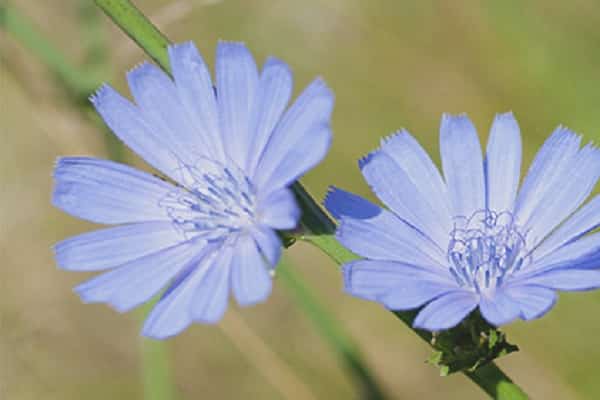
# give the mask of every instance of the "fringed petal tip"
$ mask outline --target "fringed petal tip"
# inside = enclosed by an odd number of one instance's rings
[[[133,76],[144,73],[150,69],[157,68],[156,66],[149,61],[145,60],[136,64],[128,70],[127,69],[126,75],[128,79],[131,79],[131,76]]]
[[[95,91],[95,92],[88,97],[88,99],[92,105],[96,106],[102,102],[104,98],[108,95],[111,90],[115,91],[114,90],[108,83],[102,83]]]
[[[395,138],[405,136],[407,135],[412,137],[410,133],[407,129],[403,128],[400,129],[390,134],[381,138],[380,141],[380,150],[382,150],[387,144],[395,139]]]
[[[370,152],[358,160],[358,165],[361,170],[367,165],[368,165],[371,160],[380,152],[380,150],[377,150]]]

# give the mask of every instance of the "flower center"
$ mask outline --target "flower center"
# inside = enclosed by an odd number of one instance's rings
[[[255,213],[254,209],[256,197],[253,185],[247,177],[233,162],[225,166],[213,160],[202,159],[195,165],[182,165],[180,171],[184,185],[171,192],[162,199],[159,204],[163,207],[178,229],[186,235],[201,235],[207,239],[216,239],[233,232],[242,230],[253,222]]]
[[[513,215],[506,211],[499,213],[488,210],[481,210],[476,212],[469,218],[460,216],[454,218],[455,224],[450,236],[447,255],[452,275],[460,286],[469,286],[478,293],[492,291],[503,284],[509,276],[531,262],[531,257],[526,247],[525,236],[519,231],[519,227],[515,224]]]

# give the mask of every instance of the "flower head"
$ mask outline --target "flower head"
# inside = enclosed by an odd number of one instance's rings
[[[336,236],[342,244],[363,258],[345,265],[343,272],[345,288],[351,295],[378,302],[393,310],[408,310],[423,307],[414,321],[415,327],[436,331],[453,327],[477,307],[488,322],[498,326],[519,318],[530,320],[544,315],[556,302],[556,291],[576,291],[600,288],[600,257],[600,233],[588,234],[600,225],[600,196],[580,207],[593,189],[600,175],[600,151],[589,144],[580,148],[581,137],[562,127],[557,128],[538,153],[519,190],[521,163],[521,140],[518,124],[511,113],[497,115],[492,126],[484,159],[475,127],[465,115],[454,116],[444,115],[441,124],[440,141],[443,178],[424,150],[408,132],[402,131],[384,140],[380,148],[359,162],[362,173],[376,195],[390,210],[383,209],[357,196],[338,189],[332,189],[325,201],[326,207],[341,222]]]
[[[108,126],[124,143],[166,177],[160,178],[116,162],[83,157],[58,159],[55,171],[54,205],[73,215],[94,222],[116,226],[80,235],[61,242],[55,248],[57,262],[62,269],[78,271],[110,270],[76,287],[84,302],[106,302],[119,311],[127,311],[145,302],[166,287],[166,291],[147,319],[143,331],[145,335],[162,338],[177,334],[193,322],[214,323],[221,318],[227,307],[230,289],[240,306],[251,305],[265,300],[271,292],[271,271],[278,262],[282,245],[276,231],[295,228],[300,212],[288,186],[322,159],[328,149],[331,137],[329,125],[333,102],[331,92],[319,78],[309,85],[290,108],[286,110],[292,91],[292,75],[287,65],[274,58],[268,59],[260,74],[251,54],[243,44],[222,42],[217,46],[215,86],[208,69],[193,43],[173,45],[168,49],[174,81],[154,65],[146,62],[128,73],[127,79],[136,104],[129,101],[106,84],[92,98],[93,104]]]

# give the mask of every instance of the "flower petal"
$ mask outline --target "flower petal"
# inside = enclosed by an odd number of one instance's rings
[[[440,133],[440,144],[442,164],[451,204],[453,215],[469,217],[476,211],[483,210],[485,206],[485,187],[483,167],[483,161],[480,143],[475,128],[466,115],[453,116],[446,114],[442,118]]]
[[[165,286],[178,274],[191,264],[198,261],[205,253],[203,242],[193,241],[188,241],[134,260],[89,280],[78,286],[74,289],[86,303],[104,302],[108,303],[120,312],[125,312],[147,301]]]
[[[437,268],[447,272],[445,255],[442,250],[420,232],[390,212],[381,209],[378,215],[364,219],[342,218],[336,234],[337,239],[346,247],[362,257],[379,260],[389,260],[398,261],[430,268]]]
[[[356,219],[368,219],[376,216],[381,213],[381,208],[359,196],[335,187],[331,186],[323,202],[324,205],[329,212],[334,218],[339,219],[343,217],[348,217]]]
[[[480,311],[483,317],[491,324],[495,326],[500,326],[508,323],[516,319],[520,316],[521,311],[519,303],[506,294],[501,288],[489,297],[482,294],[479,305]]]
[[[282,242],[275,230],[265,226],[257,225],[250,230],[251,235],[256,243],[262,255],[267,261],[269,269],[272,269],[276,267],[281,256],[282,250]]]
[[[209,70],[193,42],[187,42],[173,45],[168,47],[170,63],[181,103],[194,127],[207,147],[207,154],[222,162],[226,160],[224,154],[222,139],[219,124],[219,117],[216,98]]]
[[[132,150],[152,166],[172,178],[176,179],[177,175],[175,171],[179,168],[179,162],[165,142],[165,138],[160,136],[145,119],[138,108],[108,85],[103,85],[90,99],[97,111],[114,134]]]
[[[489,136],[485,164],[487,196],[487,202],[488,208],[497,212],[508,211],[512,212],[519,182],[522,153],[522,146],[519,126],[512,113],[496,114]]]
[[[402,282],[392,288],[385,294],[378,296],[377,300],[382,303],[388,308],[392,310],[409,310],[417,308],[428,302],[445,294],[456,290],[456,285],[452,285],[429,280],[409,279],[403,279]]]
[[[576,212],[546,238],[542,242],[532,253],[534,259],[540,259],[558,249],[562,246],[577,239],[600,226],[600,196],[596,196],[584,206]]]
[[[423,197],[427,199],[432,208],[438,212],[440,220],[439,223],[450,231],[450,207],[447,189],[438,169],[424,149],[419,144],[417,140],[407,131],[403,130],[382,141],[381,150],[393,159],[417,188]]]
[[[520,310],[520,317],[525,320],[530,320],[539,318],[549,311],[553,307],[557,299],[556,291],[546,288],[533,285],[512,285],[503,289],[507,296],[509,296],[513,301],[517,302]]]
[[[283,230],[293,229],[297,226],[301,213],[300,209],[297,204],[294,194],[287,188],[283,188],[271,193],[263,200],[259,202],[258,211],[260,222],[269,226],[274,229]]]
[[[446,294],[432,301],[421,310],[413,322],[413,327],[433,331],[438,331],[448,329],[454,327],[466,317],[478,305],[478,296],[469,291],[454,291]]]
[[[361,171],[377,197],[399,217],[418,229],[440,246],[446,246],[448,241],[448,233],[451,227],[449,215],[442,213],[432,207],[427,198],[420,192],[418,187],[388,154],[380,150],[371,154],[360,162]],[[441,223],[443,214],[446,218],[445,223]]]
[[[218,322],[222,317],[227,309],[230,289],[230,277],[233,260],[235,255],[232,251],[218,250],[222,252],[208,269],[200,284],[196,289],[191,304],[192,317],[194,322],[212,324]]]
[[[166,212],[159,204],[160,200],[173,190],[174,186],[151,175],[119,163],[99,159],[79,157],[70,157],[58,159],[54,172],[55,184],[52,201],[55,206],[77,217],[99,223],[114,224],[134,222],[142,222],[154,220],[170,220]]]
[[[518,284],[538,285],[551,289],[565,291],[585,291],[600,288],[600,271],[596,270],[569,268],[560,268],[539,273],[539,274],[519,279]]]
[[[210,323],[218,322],[224,311],[223,301],[226,307],[227,298],[223,299],[221,285],[228,284],[228,280],[222,281],[217,278],[223,278],[218,273],[228,273],[232,256],[231,247],[225,246],[210,253],[190,272],[186,274],[185,279],[179,279],[176,286],[170,288],[153,309],[146,320],[142,331],[142,335],[158,339],[163,339],[178,334],[186,328],[197,318],[203,317],[203,322]],[[199,299],[205,303],[194,303],[196,295],[205,292],[206,297]],[[216,296],[213,307],[206,307],[211,295]],[[217,270],[208,281],[204,279],[213,268]],[[200,315],[202,310],[206,314]]]
[[[235,256],[232,263],[231,280],[231,285],[234,296],[240,306],[249,306],[266,300],[271,293],[272,283],[265,260],[256,245],[250,237],[243,237],[236,243],[236,258]]]
[[[386,261],[362,260],[357,260],[344,265],[343,269],[344,283],[345,290],[354,296],[369,300],[375,301],[386,294],[391,293],[397,288],[401,288],[419,281],[425,281],[429,284],[447,287],[452,286],[454,283],[449,276],[442,274],[438,274],[438,271],[398,262]],[[392,296],[389,301],[395,300]]]
[[[272,185],[275,189],[285,186],[314,166],[323,158],[329,146],[331,135],[329,127],[330,118],[333,106],[333,94],[321,79],[317,79],[309,85],[286,112],[276,127],[266,146],[256,169],[254,180],[259,188]],[[293,167],[288,171],[288,167]]]
[[[99,270],[116,267],[124,263],[172,246],[182,241],[182,236],[176,231],[171,222],[167,221],[158,221],[156,222],[148,222],[119,226],[94,231],[78,235],[62,241],[55,246],[56,261],[61,269],[76,271],[88,271]]]
[[[538,152],[528,171],[515,203],[515,214],[521,226],[526,227],[531,226],[530,221],[532,215],[536,209],[543,206],[541,200],[557,186],[565,183],[562,178],[573,164],[572,163],[578,152],[581,138],[567,129],[559,127],[554,132],[546,141]]]
[[[127,73],[128,83],[133,96],[144,118],[150,125],[155,133],[161,136],[165,145],[176,155],[178,159],[185,164],[193,164],[200,155],[206,155],[208,147],[203,137],[192,123],[180,99],[174,82],[161,70],[153,64],[145,62]]]
[[[571,164],[563,169],[562,173],[552,184],[548,189],[544,197],[538,199],[538,206],[534,209],[528,221],[523,228],[528,231],[527,240],[528,245],[532,247],[536,245],[551,232],[566,218],[578,208],[591,193],[600,175],[600,151],[593,147],[588,145],[581,150],[572,160]]]
[[[537,274],[541,272],[556,269],[567,267],[575,267],[581,269],[590,267],[595,268],[588,263],[597,259],[600,248],[600,233],[595,233],[564,245],[556,250],[538,259],[534,259],[533,263],[517,272],[516,276],[520,278]],[[585,264],[585,267],[580,267],[580,264]]]
[[[242,168],[245,166],[248,152],[252,139],[250,128],[251,112],[255,108],[256,93],[258,82],[258,73],[256,65],[251,53],[244,44],[231,42],[219,42],[217,47],[216,64],[217,98],[222,139],[227,155]]]
[[[246,150],[247,157],[247,161],[244,165],[249,176],[253,176],[257,165],[264,150],[291,97],[293,85],[292,73],[287,65],[278,59],[273,58],[269,58],[266,62],[261,73],[258,85],[257,96],[251,116],[250,130],[252,137]]]

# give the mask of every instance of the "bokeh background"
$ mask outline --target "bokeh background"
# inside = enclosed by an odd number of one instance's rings
[[[285,59],[294,69],[297,91],[320,74],[336,92],[333,147],[326,160],[303,179],[308,190],[322,198],[329,183],[372,197],[356,166],[356,159],[377,146],[380,138],[406,126],[439,162],[437,136],[441,112],[467,112],[477,126],[484,141],[495,112],[514,111],[522,128],[526,166],[545,137],[561,123],[596,141],[600,135],[600,3],[594,0],[484,1],[276,0],[139,0],[135,3],[174,41],[194,40],[212,66],[217,39],[244,40],[261,63],[269,54]],[[71,288],[88,276],[57,270],[50,246],[61,239],[93,228],[50,207],[51,171],[57,155],[109,156],[103,131],[76,98],[23,41],[0,28],[0,396],[2,400],[143,399],[140,349],[148,345],[138,337],[141,312],[120,315],[103,305],[82,305]],[[180,399],[357,399],[356,389],[350,378],[283,285],[277,283],[273,297],[263,306],[240,310],[234,306],[219,326],[194,326],[167,343],[171,372]],[[480,399],[484,394],[460,375],[439,379],[437,370],[424,362],[430,350],[390,314],[378,306],[343,295],[337,267],[317,251],[302,243],[287,252],[294,268],[356,340],[379,382],[392,399]],[[600,357],[600,293],[562,294],[556,308],[543,319],[526,324],[518,321],[506,328],[511,340],[522,349],[498,363],[536,399],[594,399],[600,397],[597,367]],[[125,92],[124,72],[147,57],[106,18],[89,10],[91,1],[1,1],[0,7],[11,6],[82,71],[84,81],[106,80]],[[128,162],[141,165],[131,153],[124,153]]]

